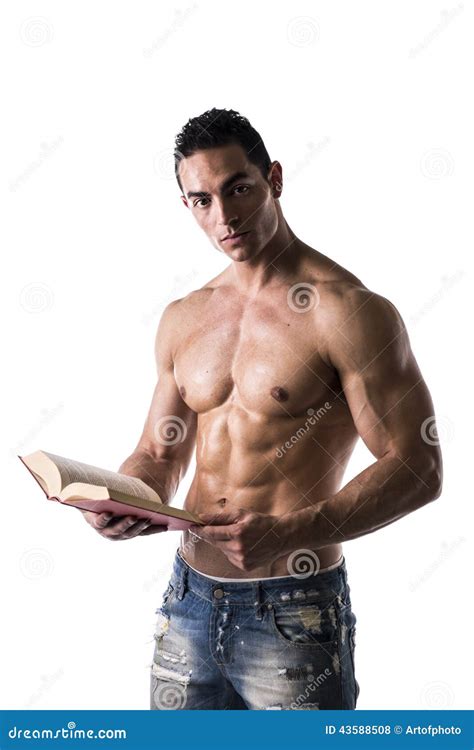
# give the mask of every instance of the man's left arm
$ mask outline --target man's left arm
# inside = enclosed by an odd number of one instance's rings
[[[338,321],[327,340],[327,355],[338,373],[347,403],[359,435],[377,460],[354,478],[337,493],[312,507],[285,515],[290,547],[322,547],[356,538],[386,526],[440,496],[442,484],[442,458],[436,431],[433,402],[411,349],[407,332],[400,314],[388,300],[366,289],[356,288],[351,290],[335,311]]]

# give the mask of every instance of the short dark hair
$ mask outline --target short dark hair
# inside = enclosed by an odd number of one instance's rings
[[[180,162],[197,151],[217,147],[234,143],[240,145],[245,151],[250,162],[258,167],[266,180],[271,164],[270,157],[259,133],[253,128],[248,119],[231,109],[220,109],[214,108],[204,112],[200,115],[189,119],[175,139],[175,149],[174,153],[175,165],[175,173],[180,189],[183,190],[178,173]]]

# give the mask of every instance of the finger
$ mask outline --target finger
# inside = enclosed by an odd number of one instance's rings
[[[147,519],[140,519],[140,521],[134,523],[126,530],[122,536],[122,538],[127,539],[132,538],[137,535],[142,531],[146,529],[150,526],[150,521]]]
[[[156,533],[160,533],[168,530],[168,527],[166,525],[162,525],[152,524],[147,528],[139,533],[139,535],[147,535]]]
[[[217,525],[228,525],[235,524],[244,513],[240,508],[232,511],[225,511],[213,513],[201,513],[198,517],[204,524],[216,526]]]
[[[214,543],[220,541],[232,541],[236,536],[237,528],[234,524],[233,526],[214,526],[192,527],[189,529],[191,533],[200,538],[211,543]]]
[[[137,517],[126,516],[124,517],[114,517],[110,523],[102,530],[103,535],[107,537],[114,538],[123,534],[134,525],[137,521]]]
[[[82,509],[79,509],[83,515],[88,524],[96,528],[97,522],[100,518],[107,514],[100,514],[96,512],[91,511]]]
[[[110,513],[100,513],[98,514],[93,514],[97,517],[93,520],[93,524],[96,528],[101,529],[105,528],[113,518],[113,515]]]

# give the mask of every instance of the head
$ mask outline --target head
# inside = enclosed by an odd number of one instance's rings
[[[232,260],[241,261],[256,257],[271,240],[277,231],[282,218],[281,211],[278,201],[282,190],[282,172],[280,163],[271,160],[259,133],[252,127],[247,119],[234,110],[212,109],[188,121],[176,138],[175,145],[175,168],[177,181],[182,193],[181,199],[215,247],[229,256]],[[241,238],[227,239],[230,235],[243,233]]]

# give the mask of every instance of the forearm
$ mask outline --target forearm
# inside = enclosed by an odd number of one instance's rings
[[[288,549],[322,547],[351,540],[386,526],[427,503],[439,496],[441,484],[440,472],[432,465],[419,462],[409,462],[392,455],[387,455],[377,461],[354,478],[335,495],[313,506],[285,515],[282,519],[287,525]]]
[[[181,471],[179,465],[174,461],[167,459],[161,459],[153,456],[145,451],[136,451],[129,456],[119,467],[118,472],[141,479],[159,494],[162,501],[167,504],[172,500],[175,495],[178,488],[181,477]]]

